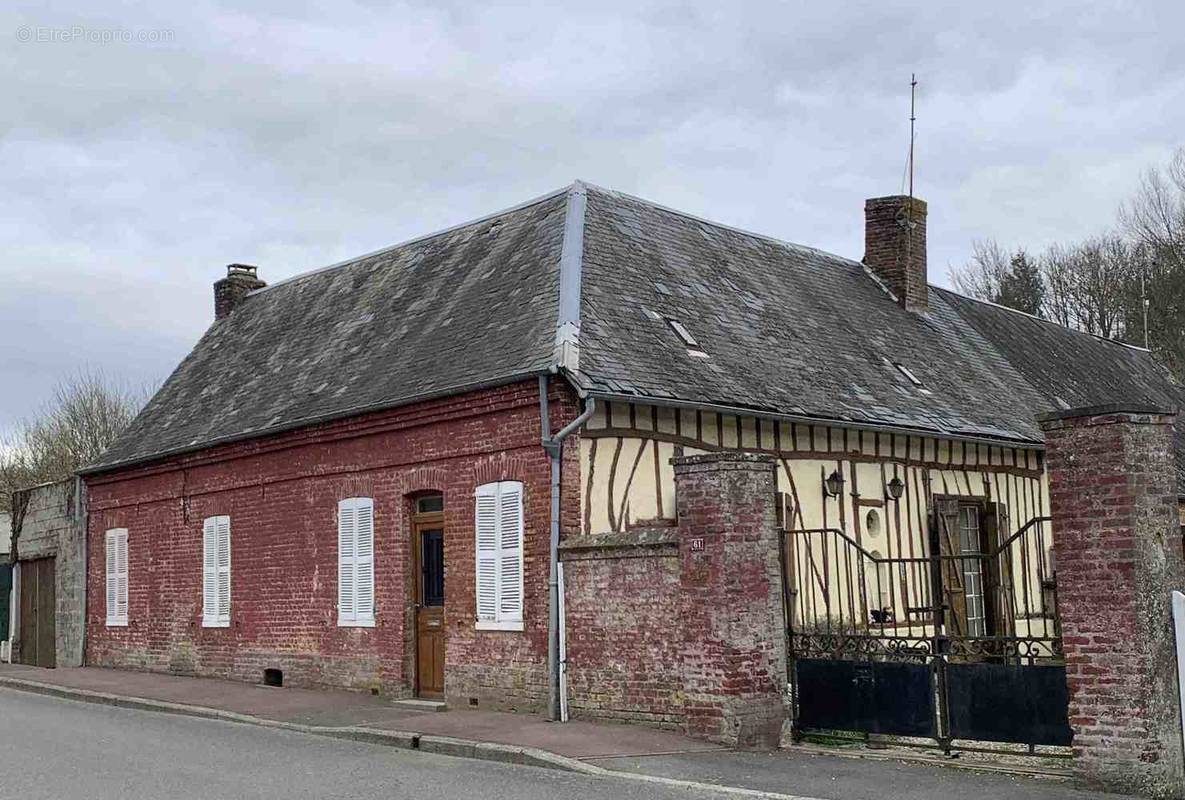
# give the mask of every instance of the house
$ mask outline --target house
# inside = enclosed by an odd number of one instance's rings
[[[925,202],[903,196],[866,202],[864,262],[716,224],[627,195],[579,182],[515,208],[268,286],[251,266],[233,265],[215,287],[215,322],[125,433],[83,476],[88,490],[88,664],[363,689],[447,700],[452,705],[540,710],[561,704],[578,716],[647,721],[728,741],[764,741],[780,730],[788,658],[835,657],[835,634],[912,654],[940,635],[966,644],[1028,647],[1030,660],[1054,660],[1060,652],[1042,413],[1115,403],[1177,407],[1181,392],[1146,352],[954,294],[927,283]],[[794,630],[785,644],[784,606]]]

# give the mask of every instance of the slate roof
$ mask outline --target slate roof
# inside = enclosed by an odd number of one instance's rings
[[[721,406],[946,435],[1039,444],[1038,413],[1118,401],[1177,406],[1182,395],[1149,354],[932,287],[928,314],[905,312],[860,262],[716,224],[641,199],[579,183],[518,208],[253,292],[227,319],[216,322],[136,420],[90,472],[201,447],[536,374],[558,365],[587,393]],[[557,345],[565,317],[579,309],[578,366]],[[707,357],[692,356],[667,320],[683,323]],[[915,386],[898,363],[921,381]]]
[[[124,433],[86,473],[237,439],[268,434],[326,419],[394,406],[413,400],[501,382],[549,368],[556,328],[558,272],[567,192],[562,190],[525,206],[252,292],[228,317],[215,322]]]

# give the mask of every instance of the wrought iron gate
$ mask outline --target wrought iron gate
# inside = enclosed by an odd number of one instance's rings
[[[935,500],[923,556],[883,557],[867,550],[840,530],[828,528],[784,532],[782,556],[796,734],[811,731],[846,731],[930,738],[949,750],[954,739],[1042,745],[1068,745],[1067,693],[1054,576],[1051,563],[1049,517],[1035,517],[1001,541],[1002,508],[987,503],[952,498]]]

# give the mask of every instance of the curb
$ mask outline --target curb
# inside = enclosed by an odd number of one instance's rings
[[[280,721],[208,707],[175,703],[75,688],[0,675],[0,687],[74,701],[250,725],[456,757],[543,768],[602,778],[612,778],[759,800],[824,800],[817,798],[613,770],[540,749],[401,731],[382,730],[360,726],[333,727],[308,725]]]
[[[287,722],[201,706],[183,704],[88,690],[4,676],[0,676],[0,687],[81,702],[250,725],[450,756],[536,767],[600,776],[619,774],[612,771],[541,749],[394,730],[387,730],[356,726],[330,727]]]

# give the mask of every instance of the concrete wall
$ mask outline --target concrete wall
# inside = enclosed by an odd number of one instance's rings
[[[80,666],[83,662],[85,582],[86,578],[84,504],[77,495],[79,483],[72,478],[62,482],[35,487],[17,492],[16,502],[23,507],[13,538],[13,555],[18,562],[47,557],[55,558],[55,592],[56,663],[60,667]],[[19,623],[13,631],[13,660],[19,660],[20,646]]]

